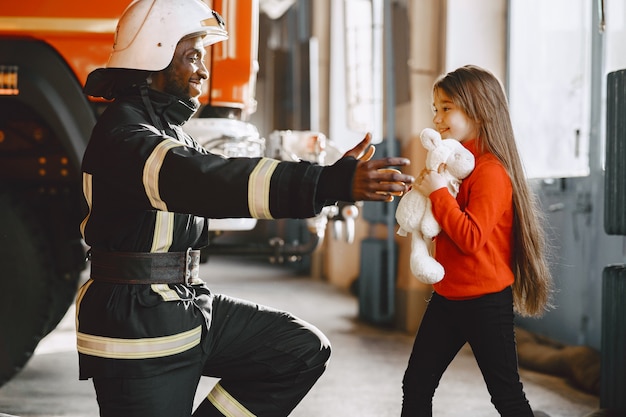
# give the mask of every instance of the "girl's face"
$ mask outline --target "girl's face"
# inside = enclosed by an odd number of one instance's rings
[[[440,89],[436,89],[434,95],[433,112],[434,110],[433,122],[443,139],[453,138],[461,142],[471,139],[477,138],[479,130],[476,122],[470,119],[462,109],[455,105],[445,92]]]

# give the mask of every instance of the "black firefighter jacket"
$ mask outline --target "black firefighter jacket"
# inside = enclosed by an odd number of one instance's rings
[[[190,248],[197,249],[208,244],[208,218],[307,218],[318,214],[323,206],[338,200],[352,201],[351,185],[357,159],[343,158],[332,166],[324,167],[307,162],[282,162],[267,158],[226,158],[209,153],[180,128],[194,114],[195,107],[170,95],[144,88],[142,96],[140,91],[115,99],[98,119],[85,153],[82,168],[84,196],[87,210],[80,227],[85,243],[96,250],[120,252],[183,252]],[[210,292],[206,285],[160,284],[148,285],[122,285],[90,280],[79,291],[77,302],[77,343],[79,354],[81,379],[97,376],[147,376],[198,358],[202,329],[211,325],[210,308],[201,308]]]

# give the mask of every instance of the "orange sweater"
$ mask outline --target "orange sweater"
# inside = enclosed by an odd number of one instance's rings
[[[475,298],[490,293],[499,292],[514,282],[514,275],[512,270],[513,220],[512,187],[510,179],[504,167],[495,156],[489,153],[477,155],[476,139],[463,143],[474,155],[476,159],[475,170],[462,182],[456,200],[445,188],[437,190],[430,195],[433,213],[442,230],[435,240],[436,248],[435,257],[443,266],[446,272],[443,280],[434,285],[434,290],[445,298],[458,300]]]

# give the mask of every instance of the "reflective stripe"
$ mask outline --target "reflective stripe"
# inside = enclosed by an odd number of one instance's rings
[[[152,245],[150,252],[167,252],[172,244],[174,231],[174,214],[166,211],[159,211],[156,213],[155,226]]]
[[[125,339],[88,335],[77,331],[77,344],[78,352],[83,354],[105,358],[122,359],[144,359],[161,357],[174,355],[188,350],[196,346],[200,343],[202,330],[202,325],[191,330],[174,335],[161,337],[136,339]]]
[[[253,413],[248,410],[234,398],[223,388],[219,382],[218,382],[207,396],[208,400],[226,417],[256,417]]]
[[[168,284],[151,284],[151,288],[155,293],[159,294],[164,301],[176,301],[180,300],[179,294],[174,290],[170,288]]]
[[[144,167],[143,176],[143,182],[146,193],[153,207],[167,212],[167,207],[164,201],[161,199],[159,191],[159,173],[166,155],[169,150],[175,147],[182,146],[182,144],[170,139],[166,139],[159,143],[148,158]]]
[[[279,162],[275,160],[267,158],[262,158],[251,173],[248,185],[248,203],[251,216],[258,219],[273,219],[270,212],[269,203],[270,181],[273,173]]]
[[[88,213],[81,223],[80,226],[80,231],[84,240],[85,236],[85,227],[89,219],[92,207],[92,202],[93,198],[92,193],[93,190],[92,185],[92,175],[87,173],[83,173],[83,193],[88,206]]]

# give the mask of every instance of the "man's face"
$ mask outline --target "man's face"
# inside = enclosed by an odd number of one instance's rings
[[[206,51],[203,45],[201,36],[197,36],[183,39],[179,42],[175,50],[172,61],[166,69],[153,74],[151,87],[157,90],[174,95],[182,99],[186,99],[198,103],[198,98],[202,91],[202,81],[208,78],[209,74],[204,62],[205,55]]]

